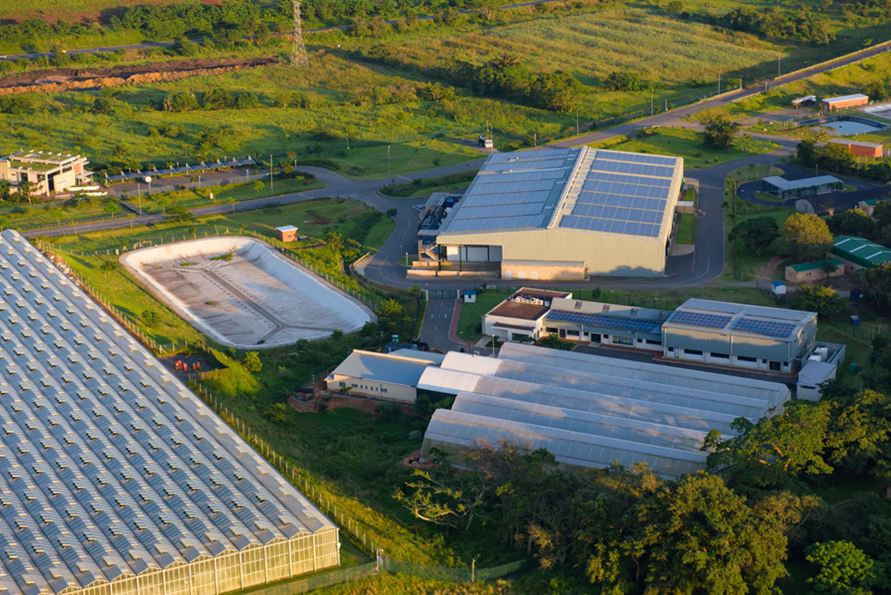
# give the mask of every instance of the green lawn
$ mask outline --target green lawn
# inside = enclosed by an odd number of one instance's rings
[[[475,176],[477,172],[466,172],[431,178],[418,178],[409,183],[393,184],[382,187],[380,191],[386,195],[396,197],[418,198],[428,196],[434,192],[463,192],[468,186]]]
[[[676,234],[675,238],[675,242],[679,244],[695,244],[695,228],[696,220],[695,215],[687,213],[683,213],[679,215]]]
[[[23,230],[62,225],[87,221],[108,217],[123,215],[123,209],[115,198],[95,197],[79,201],[34,198],[31,204],[26,202],[16,203],[9,201],[0,201],[0,228],[11,228]]]
[[[461,338],[470,341],[475,341],[482,337],[481,323],[483,315],[494,307],[512,293],[512,291],[504,290],[490,290],[477,294],[477,301],[474,303],[462,303],[461,308],[457,331],[457,335]]]
[[[270,185],[268,177],[261,181],[261,186],[255,187],[256,182],[236,183],[179,190],[154,194],[150,197],[143,193],[140,200],[135,196],[126,197],[134,207],[140,204],[144,211],[150,213],[164,212],[173,208],[190,208],[209,205],[237,202],[269,196],[294,193],[322,187],[325,185],[313,177],[278,175],[274,181],[274,185]]]
[[[733,147],[727,150],[718,150],[704,144],[701,132],[687,128],[671,127],[660,127],[643,130],[633,137],[623,136],[613,138],[593,144],[594,147],[645,153],[665,154],[684,157],[685,169],[695,169],[741,158],[751,154],[770,152],[779,148],[777,144],[748,138],[736,138]]]

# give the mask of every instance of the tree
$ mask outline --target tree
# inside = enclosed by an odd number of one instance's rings
[[[722,115],[713,115],[706,118],[703,122],[705,127],[704,134],[704,141],[708,145],[718,149],[725,150],[731,147],[733,142],[736,131],[739,124]]]
[[[405,315],[405,309],[404,305],[394,298],[387,298],[381,305],[381,314],[389,318],[399,318]]]
[[[865,594],[870,593],[868,588],[874,575],[873,569],[874,561],[852,543],[847,541],[827,541],[814,544],[806,556],[806,560],[817,568],[816,575],[808,579],[817,592],[844,595]]]
[[[22,198],[26,199],[29,204],[32,202],[32,194],[33,190],[31,182],[26,179],[18,182],[17,187],[18,200],[21,200]]]
[[[639,74],[631,71],[624,70],[620,71],[611,71],[602,84],[609,90],[616,91],[631,92],[643,90],[645,86]]]
[[[865,270],[860,275],[864,283],[869,289],[869,294],[876,307],[885,308],[891,306],[891,263],[884,263]]]
[[[570,112],[577,108],[581,95],[581,85],[570,75],[559,71],[554,73],[547,73],[533,76],[530,80],[528,95],[532,104],[545,109],[564,112]]]
[[[276,402],[267,409],[266,416],[272,421],[279,424],[287,423],[290,419],[292,411],[290,407],[285,402]]]
[[[466,530],[470,528],[478,511],[482,508],[489,486],[481,473],[474,471],[457,471],[448,461],[445,453],[434,448],[429,454],[432,464],[431,469],[417,469],[413,471],[412,478],[394,493],[394,499],[405,507],[415,518],[454,530]]]
[[[805,139],[800,141],[796,149],[796,157],[804,166],[813,166],[817,158],[817,150],[816,141],[812,139]]]
[[[803,260],[820,257],[832,246],[833,237],[825,221],[814,214],[794,213],[787,218],[783,226],[782,237],[786,245],[787,250],[797,259]]]
[[[92,113],[97,114],[109,115],[114,113],[114,106],[112,100],[107,97],[100,96],[95,98],[91,109]]]
[[[891,201],[887,200],[881,200],[874,205],[872,216],[875,220],[878,227],[882,227],[891,226]]]
[[[745,220],[735,226],[731,231],[728,238],[733,241],[740,240],[744,244],[746,248],[752,251],[757,255],[761,255],[766,249],[772,245],[779,235],[779,226],[773,218],[764,216],[765,217],[757,217]]]
[[[644,498],[633,507],[633,517],[638,521],[633,530],[615,536],[608,542],[597,546],[587,565],[589,580],[600,585],[604,593],[621,593],[641,589],[648,593],[720,593],[769,592],[777,580],[786,575],[784,565],[787,542],[781,523],[775,517],[756,513],[717,476],[701,473],[685,476],[677,485],[665,485],[652,497]]]
[[[813,311],[817,312],[820,318],[831,318],[839,315],[843,308],[843,302],[836,290],[830,287],[822,285],[815,285],[811,286],[805,285],[800,288],[794,295],[793,300],[793,307],[804,310]]]
[[[196,110],[199,106],[196,96],[191,92],[182,91],[184,92],[176,92],[168,94],[164,99],[162,103],[162,110],[172,112],[182,112]]]
[[[11,196],[11,187],[9,181],[4,179],[0,179],[0,201],[8,201]]]
[[[256,180],[252,185],[253,190],[258,193],[262,191],[265,187],[265,186],[264,182],[260,180]]]
[[[258,352],[254,351],[251,351],[246,353],[241,363],[249,371],[253,373],[258,373],[262,370],[263,364]]]
[[[875,233],[876,227],[876,222],[865,212],[857,207],[853,209],[848,209],[829,218],[828,223],[829,228],[834,234],[843,235],[853,235],[867,237],[871,237]]]
[[[785,473],[793,475],[799,474],[818,475],[831,473],[833,469],[824,458],[831,415],[831,405],[826,400],[813,404],[802,401],[796,401],[789,404],[781,415],[765,418],[754,424],[746,418],[737,418],[731,425],[737,435],[723,442],[719,433],[713,429],[707,436],[703,448],[712,451],[708,458],[708,469],[713,470],[723,470],[749,462],[781,470]]]

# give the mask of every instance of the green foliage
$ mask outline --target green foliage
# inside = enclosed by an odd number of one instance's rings
[[[759,256],[772,246],[774,242],[779,236],[779,226],[773,217],[754,217],[743,221],[736,225],[731,231],[728,237],[733,241],[739,240],[750,250]]]
[[[171,112],[185,112],[195,110],[199,108],[199,103],[194,93],[187,91],[180,91],[168,94],[163,100],[161,107],[164,111]]]
[[[822,285],[804,285],[797,290],[794,295],[792,301],[792,306],[798,309],[817,312],[821,320],[833,318],[839,315],[842,311],[844,307],[844,303],[836,290],[830,287]]]
[[[835,35],[829,28],[826,20],[815,15],[813,11],[802,11],[792,14],[776,8],[759,8],[741,7],[732,10],[718,20],[721,25],[735,30],[749,32],[768,38],[803,41],[815,45],[825,45],[834,41]]]
[[[638,91],[643,90],[646,86],[638,73],[626,70],[612,71],[603,82],[603,86],[607,89],[613,91]]]
[[[285,402],[277,402],[267,408],[266,414],[269,419],[275,423],[280,424],[284,424],[289,421],[294,412]]]
[[[835,595],[865,595],[870,593],[869,586],[874,576],[873,571],[874,561],[855,545],[847,541],[816,542],[810,549],[806,557],[807,561],[817,568],[816,576],[807,580],[820,593],[827,593]]]
[[[891,160],[886,159],[868,160],[861,160],[856,158],[843,145],[831,142],[819,147],[814,139],[804,139],[799,144],[796,151],[796,157],[803,164],[810,167],[817,167],[822,170],[835,173],[854,175],[883,182],[891,182]]]
[[[840,235],[854,235],[864,237],[871,238],[875,235],[876,227],[876,222],[865,212],[858,208],[845,210],[830,217],[827,222],[829,227],[833,234]]]
[[[205,373],[204,381],[213,392],[229,398],[250,398],[257,395],[261,387],[258,378],[235,359],[218,350],[210,349],[211,353],[222,367]]]
[[[159,318],[157,312],[151,309],[144,309],[141,315],[144,324],[149,327],[153,327],[157,325]]]
[[[787,218],[783,225],[782,236],[786,252],[799,260],[807,260],[821,257],[832,245],[833,237],[826,222],[815,214],[795,213]]]
[[[731,147],[733,143],[735,135],[739,125],[725,116],[719,114],[715,114],[704,118],[703,123],[705,127],[704,134],[704,140],[706,144],[717,149],[725,150]]]
[[[263,364],[259,354],[257,351],[250,351],[245,354],[241,362],[245,369],[253,373],[258,373],[263,369]]]

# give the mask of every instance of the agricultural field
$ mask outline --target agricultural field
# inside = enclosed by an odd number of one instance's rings
[[[14,2],[10,0],[3,0],[0,4],[0,20],[9,20],[20,21],[32,18],[38,18],[53,22],[60,20],[68,22],[76,22],[82,19],[95,19],[101,17],[104,11],[125,7],[155,4],[174,4],[179,0],[30,0],[26,3]]]

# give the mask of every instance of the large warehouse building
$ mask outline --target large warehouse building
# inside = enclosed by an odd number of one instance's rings
[[[451,409],[436,409],[425,434],[423,448],[458,451],[485,443],[495,446],[504,441],[532,449],[547,448],[561,463],[581,467],[605,467],[617,462],[629,467],[640,462],[647,463],[657,474],[674,477],[704,468],[707,454],[701,450],[704,438],[711,428],[732,436],[731,422],[739,416],[754,420],[780,412],[791,393],[783,384],[677,367],[544,348],[516,343],[505,343],[496,358],[449,352],[440,367],[426,367],[417,388],[456,396]]]
[[[111,595],[123,594],[208,595],[252,587],[339,564],[339,529],[330,521],[135,340],[19,234],[7,230],[0,235],[0,471],[0,593]]]
[[[487,264],[507,279],[582,279],[592,275],[652,276],[664,273],[676,206],[683,180],[683,158],[583,148],[543,149],[511,153],[497,153],[489,157],[462,198],[443,219],[436,240],[451,270],[478,269]]]

